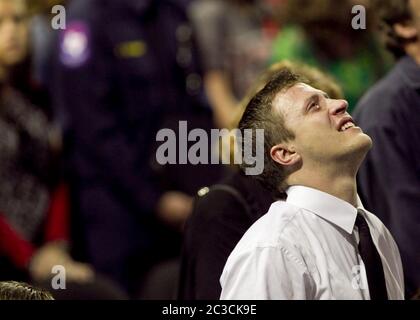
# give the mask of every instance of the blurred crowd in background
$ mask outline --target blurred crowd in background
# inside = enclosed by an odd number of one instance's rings
[[[349,102],[351,114],[362,95],[392,68],[394,60],[381,41],[381,34],[377,27],[377,17],[368,0],[105,0],[0,0],[0,280],[24,281],[51,290],[52,266],[63,265],[66,271],[66,290],[53,290],[55,299],[170,299],[176,296],[185,223],[193,210],[194,199],[201,188],[215,184],[238,169],[228,165],[161,165],[156,162],[156,132],[162,128],[173,128],[177,133],[179,120],[188,121],[188,129],[235,128],[243,110],[241,103],[262,72],[272,64],[286,60],[318,68],[330,76]],[[362,4],[366,9],[367,28],[362,31],[351,28],[352,6]],[[62,4],[66,9],[66,30],[53,30],[51,8]],[[419,285],[418,277],[410,281]]]

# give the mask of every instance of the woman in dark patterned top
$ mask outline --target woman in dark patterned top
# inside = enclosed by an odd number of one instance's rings
[[[29,278],[36,281],[42,281],[52,276],[52,265],[65,265],[67,279],[86,280],[92,278],[93,272],[90,267],[73,261],[66,249],[66,241],[68,237],[67,204],[67,195],[66,188],[52,183],[56,174],[53,169],[54,157],[53,146],[57,136],[45,113],[33,105],[19,91],[13,87],[16,70],[20,70],[28,52],[28,25],[29,19],[25,0],[0,0],[0,280],[25,280]]]

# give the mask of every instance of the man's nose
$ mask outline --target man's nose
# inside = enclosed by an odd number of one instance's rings
[[[330,107],[329,105],[329,110],[332,115],[337,115],[345,113],[347,111],[348,107],[349,106],[347,101],[345,100],[339,99],[341,100],[331,100]]]

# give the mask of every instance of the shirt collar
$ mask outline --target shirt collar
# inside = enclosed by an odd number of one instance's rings
[[[357,208],[345,201],[329,194],[316,189],[304,186],[292,186],[287,189],[287,198],[286,202],[309,211],[341,228],[350,234],[353,232],[355,222],[358,208],[364,209],[359,197],[357,197]]]
[[[420,67],[413,58],[407,55],[406,55],[399,60],[397,64],[397,69],[401,76],[407,83],[410,86],[416,89],[420,88]]]

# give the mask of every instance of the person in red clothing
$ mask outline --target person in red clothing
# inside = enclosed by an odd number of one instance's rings
[[[90,266],[74,261],[68,252],[67,245],[69,224],[68,219],[67,191],[65,185],[53,183],[51,177],[55,175],[52,170],[55,157],[53,150],[57,136],[47,116],[38,108],[29,103],[22,94],[11,86],[13,71],[27,58],[28,48],[28,17],[26,0],[0,0],[0,167],[0,280],[28,280],[39,282],[50,279],[53,265],[61,265],[65,267],[67,281],[86,282],[93,279],[95,273]]]

